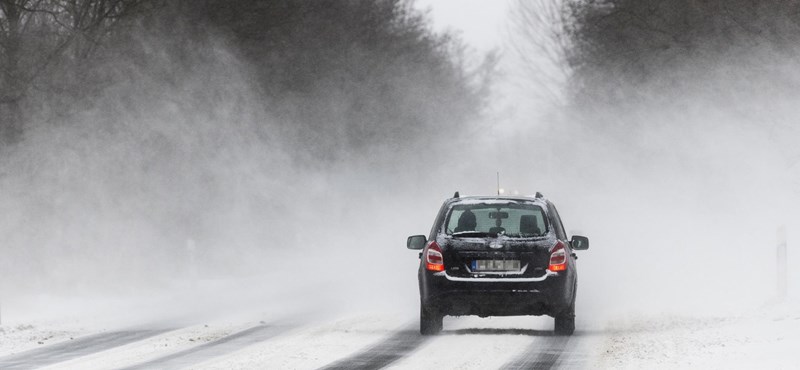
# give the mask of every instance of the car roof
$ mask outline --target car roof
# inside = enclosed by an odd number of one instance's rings
[[[468,203],[486,201],[519,201],[539,203],[545,204],[548,201],[542,196],[511,196],[500,195],[496,196],[464,196],[456,198],[452,198],[448,199],[447,203]]]

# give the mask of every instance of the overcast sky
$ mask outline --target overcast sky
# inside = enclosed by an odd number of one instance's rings
[[[421,9],[429,9],[434,28],[438,31],[447,30],[453,30],[462,35],[463,39],[470,45],[481,51],[485,51],[502,46],[502,41],[506,36],[507,32],[506,19],[508,15],[508,10],[511,0],[416,0],[416,6]]]

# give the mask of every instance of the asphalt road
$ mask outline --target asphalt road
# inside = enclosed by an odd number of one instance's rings
[[[431,337],[421,336],[417,330],[418,324],[411,324],[397,331],[396,333],[381,341],[372,345],[357,353],[337,361],[322,368],[326,370],[345,370],[349,369],[354,370],[380,369],[410,354]]]
[[[168,331],[166,328],[159,330],[133,330],[119,331],[97,334],[20,353],[0,358],[0,369],[11,370],[33,369],[62,362],[143,340]]]
[[[129,370],[162,369],[178,369],[185,368],[208,359],[224,355],[253,344],[263,342],[284,332],[292,327],[285,325],[267,325],[265,324],[234,333],[214,341],[210,342],[175,353],[157,358],[132,366],[122,369]]]
[[[530,342],[524,350],[511,355],[511,360],[499,367],[503,369],[576,369],[592,367],[576,348],[575,344],[581,340],[581,331],[570,337],[552,335],[552,331],[521,329],[472,329],[444,330],[440,336],[424,337],[418,333],[417,321],[411,321],[384,337],[351,354],[346,355],[322,367],[326,370],[339,369],[378,369],[386,367],[415,354],[417,350],[431,341],[437,341],[431,345],[448,347],[452,338],[474,336],[476,340],[490,342],[497,339],[499,335],[511,335],[530,338]],[[264,323],[226,336],[221,338],[176,352],[144,359],[140,362],[123,368],[127,370],[196,368],[198,364],[227,355],[253,345],[269,346],[272,340],[280,337],[297,326],[275,323]],[[52,365],[144,340],[169,331],[169,329],[156,330],[131,330],[102,333],[55,344],[0,358],[0,369],[31,369]],[[465,357],[482,355],[480,353],[463,353]]]

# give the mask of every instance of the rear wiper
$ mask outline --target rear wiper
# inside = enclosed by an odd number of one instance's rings
[[[479,231],[463,231],[461,232],[456,232],[451,235],[454,237],[481,237],[489,236],[493,235],[487,232]]]

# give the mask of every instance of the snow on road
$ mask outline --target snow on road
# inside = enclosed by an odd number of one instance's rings
[[[418,336],[415,314],[410,312],[366,312],[291,324],[277,325],[265,318],[261,321],[230,319],[158,331],[116,331],[111,329],[92,332],[65,330],[55,323],[50,327],[3,326],[0,335],[0,362],[35,354],[29,367],[51,363],[47,369],[100,369],[134,367],[220,369],[279,368],[286,369],[347,368],[432,369],[450,368],[471,369],[502,368],[630,368],[666,369],[679,368],[797,368],[800,364],[800,304],[780,304],[738,315],[718,317],[659,315],[640,315],[595,322],[589,317],[583,316],[573,337],[552,336],[552,319],[544,317],[480,318],[474,317],[446,318],[443,334],[433,337]],[[87,339],[98,335],[117,338],[102,345]],[[41,334],[55,333],[50,340],[39,345]],[[47,362],[48,353],[60,363]]]
[[[158,334],[165,330],[130,330],[101,333],[63,342],[5,357],[0,360],[0,367],[7,370],[37,368],[52,364],[56,364],[131,343],[140,341]]]
[[[4,357],[10,355],[38,348],[47,345],[55,344],[71,340],[75,337],[87,334],[87,330],[83,328],[71,327],[63,323],[56,324],[52,323],[29,322],[0,326],[0,357]]]
[[[251,327],[254,323],[240,323],[234,324],[223,322],[214,322],[207,324],[195,325],[179,329],[167,331],[147,339],[121,345],[117,347],[95,353],[68,361],[55,364],[48,368],[57,369],[104,369],[113,368],[117,369],[136,365],[147,359],[173,355],[206,343],[211,343],[226,337],[232,334]]]
[[[408,328],[410,317],[395,313],[387,314],[364,313],[335,319],[330,322],[307,326],[299,329],[289,335],[277,338],[271,341],[250,346],[230,355],[212,360],[200,365],[202,369],[246,369],[261,368],[306,369],[323,367],[346,357],[353,355],[382,341],[400,331]]]
[[[427,343],[414,354],[393,364],[388,368],[397,369],[453,368],[466,369],[483,369],[498,368],[511,361],[528,346],[533,342],[551,340],[552,319],[529,317],[496,317],[488,318],[468,317],[452,318],[446,316],[442,333]]]

